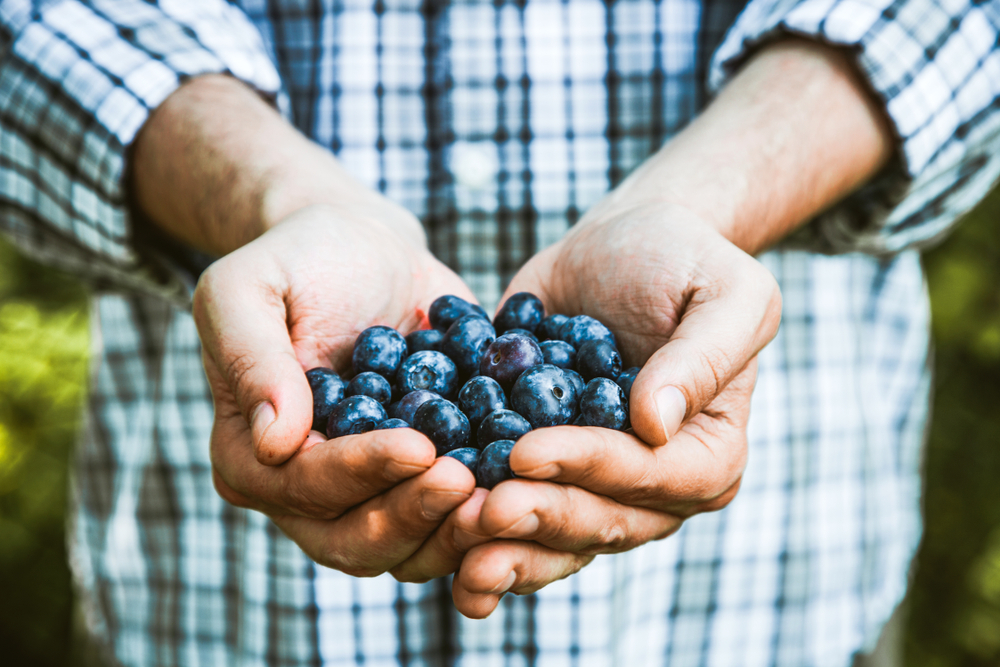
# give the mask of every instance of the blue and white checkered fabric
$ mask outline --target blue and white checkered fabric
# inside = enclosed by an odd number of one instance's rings
[[[28,253],[93,283],[96,354],[86,431],[76,452],[70,556],[91,631],[122,665],[594,665],[845,666],[874,639],[906,589],[907,571],[920,535],[920,452],[928,399],[928,308],[916,247],[932,242],[985,194],[1000,172],[1000,1],[862,0],[672,0],[247,0],[231,5],[219,0],[0,0],[0,229]],[[762,353],[750,427],[750,458],[740,495],[725,511],[693,518],[674,536],[624,554],[600,557],[578,574],[528,597],[507,597],[489,620],[472,622],[455,614],[446,582],[400,585],[387,576],[360,580],[315,566],[262,515],[228,506],[212,488],[207,445],[212,415],[194,324],[186,309],[190,277],[128,215],[123,179],[126,150],[150,111],[189,76],[226,71],[273,98],[302,131],[336,153],[351,172],[422,217],[436,254],[460,272],[488,307],[530,254],[554,241],[597,199],[694,117],[741,62],[761,44],[791,33],[849,48],[899,136],[899,160],[872,184],[761,258],[781,283],[785,307],[779,337]]]

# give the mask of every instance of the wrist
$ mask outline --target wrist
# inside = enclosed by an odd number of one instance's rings
[[[412,242],[424,245],[423,232],[418,221],[408,212],[358,183],[339,164],[333,155],[303,136],[252,90],[231,76],[205,75],[185,83],[155,110],[132,145],[132,184],[137,204],[156,225],[176,239],[196,249],[217,256],[225,255],[257,238],[296,211],[317,204],[327,204],[348,215],[378,219]]]
[[[800,39],[788,39],[765,48],[756,54],[704,112],[623,182],[607,199],[607,206],[633,206],[641,202],[673,204],[690,210],[747,253],[755,254],[770,246],[874,176],[889,159],[895,144],[881,105],[871,97],[848,55],[839,49]]]

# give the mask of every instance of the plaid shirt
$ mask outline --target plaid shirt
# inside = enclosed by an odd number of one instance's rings
[[[934,241],[983,196],[1000,172],[1000,2],[993,0],[704,0],[381,0],[111,1],[0,0],[0,228],[27,253],[95,284],[93,382],[86,428],[75,456],[70,559],[91,630],[123,665],[521,665],[847,665],[857,651],[870,647],[906,588],[907,570],[920,536],[920,451],[928,404],[928,308],[916,247]],[[301,130],[336,153],[352,172],[423,218],[435,253],[460,272],[488,307],[525,258],[558,238],[592,203],[693,118],[731,73],[757,46],[785,33],[848,46],[893,124],[900,159],[871,184],[761,258],[782,285],[785,318],[777,338],[762,354],[750,425],[750,455],[741,492],[727,510],[690,519],[675,536],[619,555],[600,557],[578,574],[526,597],[507,596],[488,621],[469,621],[453,611],[447,583],[399,584],[387,575],[364,580],[316,567],[262,515],[228,506],[213,491],[207,445],[213,415],[189,306],[191,273],[129,217],[122,179],[126,150],[149,113],[188,76],[226,71],[273,98]]]

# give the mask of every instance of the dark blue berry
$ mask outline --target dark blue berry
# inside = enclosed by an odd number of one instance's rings
[[[352,360],[355,373],[370,372],[375,372],[389,379],[393,378],[403,360],[407,354],[406,340],[396,330],[383,326],[375,326],[362,331],[355,342]]]
[[[560,340],[548,340],[539,344],[543,357],[544,363],[554,365],[566,369],[573,370],[576,356],[576,352],[572,345]]]
[[[346,398],[336,405],[331,413],[327,423],[326,432],[327,437],[331,439],[338,437],[369,432],[373,430],[375,426],[387,418],[385,411],[380,403],[368,396],[357,395]]]
[[[424,403],[430,400],[441,398],[441,396],[433,392],[424,390],[417,390],[404,395],[391,409],[390,415],[395,418],[401,419],[412,426],[416,410]]]
[[[470,429],[468,420],[458,407],[446,399],[433,399],[420,406],[415,413],[413,427],[425,435],[434,443],[438,457],[452,450],[468,446]]]
[[[585,425],[620,430],[624,428],[628,419],[627,401],[624,392],[618,384],[608,378],[594,378],[586,385],[580,400],[580,412]]]
[[[476,316],[488,320],[488,314],[479,306],[468,302],[454,295],[446,295],[436,299],[429,307],[428,318],[432,327],[441,331],[446,331],[457,320],[466,316]]]
[[[533,428],[570,424],[579,412],[577,406],[579,395],[574,381],[564,370],[552,365],[544,364],[529,369],[520,376],[512,389],[510,402],[513,409],[527,419]]]
[[[532,340],[537,343],[539,342],[537,336],[528,330],[516,328],[514,329],[509,329],[503,333],[506,335],[515,335],[513,334],[524,336]]]
[[[401,419],[395,418],[390,418],[385,420],[384,420],[375,426],[374,430],[386,430],[402,428],[409,428],[410,426],[408,423]]]
[[[543,354],[537,343],[524,336],[513,334],[504,334],[492,342],[483,354],[479,364],[480,375],[494,378],[505,391],[509,391],[519,376],[529,368],[543,363]]]
[[[403,361],[397,374],[397,384],[400,390],[404,394],[419,390],[425,390],[432,391],[442,396],[451,396],[458,387],[458,378],[457,369],[453,361],[442,353],[435,351],[421,351],[412,354]]]
[[[616,348],[605,340],[588,340],[578,349],[576,357],[576,369],[587,382],[596,377],[602,377],[614,380],[620,375],[622,368],[622,362],[621,357]]]
[[[345,391],[345,396],[364,395],[373,398],[385,407],[390,402],[392,391],[391,385],[384,377],[376,373],[370,372],[364,372],[355,376],[348,385]]]
[[[526,419],[516,412],[510,410],[502,409],[493,412],[484,419],[478,429],[478,435],[477,446],[481,449],[498,440],[509,440],[516,441],[523,435],[531,430],[531,426]]]
[[[464,448],[454,449],[443,455],[458,460],[470,470],[474,476],[477,474],[478,463],[481,453],[479,449],[470,447],[462,447]]]
[[[464,316],[454,322],[445,333],[442,350],[455,364],[463,377],[470,377],[479,367],[479,362],[486,349],[496,338],[495,332],[489,321],[477,316]]]
[[[529,292],[521,292],[513,295],[506,301],[496,315],[493,323],[497,333],[503,333],[511,329],[525,329],[533,333],[544,317],[544,306],[539,298]]]
[[[407,344],[408,353],[412,354],[416,352],[427,350],[434,351],[441,351],[441,344],[443,340],[443,332],[433,328],[428,329],[413,331],[404,338]]]
[[[631,402],[631,389],[635,379],[641,369],[637,367],[631,367],[620,374],[616,381],[623,390],[627,401]]]
[[[558,340],[561,327],[570,319],[566,316],[561,314],[554,314],[544,318],[535,330],[535,333],[539,340],[543,341],[550,340]]]
[[[312,428],[320,432],[325,432],[328,418],[335,405],[343,399],[345,394],[345,383],[336,372],[330,369],[318,367],[305,372],[313,397],[313,419]]]
[[[597,320],[585,315],[580,315],[571,318],[564,323],[559,331],[559,339],[570,344],[579,351],[584,342],[590,340],[604,340],[617,347],[615,339],[610,330]]]
[[[508,404],[504,392],[500,386],[494,379],[484,376],[478,376],[468,380],[459,392],[457,404],[470,421],[470,425],[473,430],[477,429],[483,419],[493,411],[506,408]]]
[[[569,369],[564,369],[565,374],[574,387],[577,397],[581,395],[586,383],[585,382],[580,374],[573,370]]]
[[[515,444],[512,440],[500,440],[492,443],[485,448],[479,458],[478,469],[476,475],[478,487],[491,489],[501,482],[515,477],[510,466],[510,454]]]

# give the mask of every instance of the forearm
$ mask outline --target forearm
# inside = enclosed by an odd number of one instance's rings
[[[133,187],[137,205],[162,229],[180,241],[218,257],[246,244],[298,209],[314,204],[331,204],[346,215],[380,220],[421,244],[424,240],[418,222],[404,211],[354,180],[330,153],[307,139],[250,89],[236,79],[221,75],[207,75],[188,82],[163,102],[150,117],[133,146]]]
[[[892,156],[893,140],[882,110],[863,85],[844,52],[805,40],[788,40],[766,48],[753,57],[706,111],[629,177],[601,207],[660,201],[681,205],[702,216],[739,247],[752,254],[762,251],[822,210],[836,202],[877,173]]]

